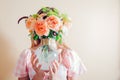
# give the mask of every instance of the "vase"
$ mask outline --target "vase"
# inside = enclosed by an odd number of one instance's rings
[[[49,39],[48,44],[43,45],[41,46],[36,49],[35,54],[36,54],[40,65],[41,65],[41,69],[44,70],[49,70],[49,66],[53,67],[52,66],[52,62],[55,60],[58,60],[59,50],[57,50],[57,48],[55,40]]]

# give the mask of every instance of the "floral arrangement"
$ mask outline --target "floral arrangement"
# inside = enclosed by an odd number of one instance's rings
[[[57,46],[55,43],[56,41],[61,44],[62,44],[63,37],[67,32],[68,29],[71,25],[71,19],[65,14],[61,13],[55,8],[48,7],[44,7],[42,8],[35,14],[29,16],[25,16],[21,17],[18,21],[18,25],[19,23],[22,19],[26,19],[25,20],[26,27],[30,33],[29,35],[32,39],[37,40],[41,40],[41,42],[42,46],[38,47],[35,51],[35,53],[37,56],[39,61],[42,65],[41,69],[46,70],[48,70],[50,65],[51,65],[51,61],[52,62],[56,59],[57,61],[58,57],[59,51],[58,51],[56,46]]]
[[[30,32],[29,36],[33,36],[31,35],[35,36],[32,38],[35,40],[41,39],[52,38],[59,42],[60,44],[62,43],[62,39],[65,32],[69,27],[71,24],[71,19],[65,14],[60,13],[57,9],[48,7],[44,7],[40,9],[37,14],[29,15],[31,16],[25,16],[19,19],[18,22],[19,23],[22,19],[26,19],[25,21],[26,27],[29,31]]]

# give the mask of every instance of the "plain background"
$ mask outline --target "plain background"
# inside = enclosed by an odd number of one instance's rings
[[[67,13],[72,19],[72,21],[73,25],[69,31],[69,35],[66,39],[66,41],[71,47],[72,48],[78,52],[78,54],[81,58],[85,65],[87,69],[87,71],[85,74],[81,75],[79,80],[120,80],[120,50],[120,11],[120,1],[118,0],[0,0],[0,80],[17,80],[13,75],[13,71],[15,67],[15,65],[19,57],[21,51],[26,48],[30,47],[30,39],[28,36],[28,32],[25,27],[24,20],[23,20],[18,26],[17,21],[21,16],[33,14],[37,12],[41,7],[46,6],[54,7],[58,8],[61,12]]]

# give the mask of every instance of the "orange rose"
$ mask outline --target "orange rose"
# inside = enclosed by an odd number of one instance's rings
[[[35,31],[37,35],[41,36],[46,35],[46,37],[49,33],[49,30],[46,23],[44,23],[46,22],[42,20],[38,20],[37,22],[36,20],[35,27]]]
[[[27,29],[32,30],[34,29],[34,24],[35,26],[36,19],[32,17],[29,17],[26,21],[26,25]]]
[[[60,19],[57,17],[53,15],[51,17],[50,15],[47,19],[46,17],[46,21],[47,23],[49,28],[55,31],[58,31],[60,26]]]

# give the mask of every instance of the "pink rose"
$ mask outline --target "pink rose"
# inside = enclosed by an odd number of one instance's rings
[[[48,25],[48,28],[55,31],[58,31],[60,26],[60,19],[57,17],[53,15],[48,17],[47,16],[46,21]]]

